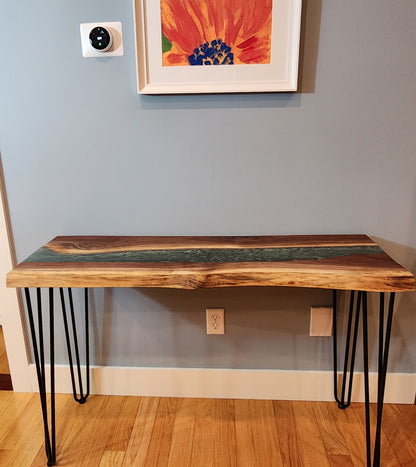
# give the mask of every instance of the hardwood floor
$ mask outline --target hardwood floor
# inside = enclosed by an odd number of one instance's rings
[[[9,367],[7,357],[4,341],[2,328],[0,325],[0,390],[11,390],[12,386]]]
[[[7,356],[4,342],[3,331],[1,325],[0,328],[0,374],[9,374],[10,372],[8,364]]]
[[[57,419],[57,465],[98,467],[119,466],[164,466],[179,467],[236,466],[240,467],[313,466],[364,466],[365,453],[363,404],[354,404],[346,410],[339,410],[335,403],[249,400],[194,399],[106,396],[91,396],[85,405],[76,404],[70,395],[57,395],[56,403]],[[33,467],[46,465],[39,398],[37,394],[20,394],[4,391],[0,395],[0,466]],[[416,466],[416,405],[386,405],[383,418],[382,455],[382,466]],[[375,417],[375,406],[371,406],[372,416]]]

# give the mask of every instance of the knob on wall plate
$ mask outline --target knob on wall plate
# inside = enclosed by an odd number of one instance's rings
[[[98,51],[102,52],[106,52],[110,50],[113,44],[113,36],[110,30],[102,26],[97,26],[92,29],[89,35],[89,40],[92,47]]]
[[[122,33],[122,26],[121,22],[96,22],[94,23],[82,23],[80,27],[82,54],[84,58],[95,57],[123,56],[124,52]]]

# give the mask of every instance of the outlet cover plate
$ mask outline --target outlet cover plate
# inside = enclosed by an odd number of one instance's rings
[[[206,308],[206,316],[207,334],[225,334],[224,316],[224,308]]]
[[[333,320],[333,308],[326,306],[311,306],[310,323],[310,336],[332,336]]]

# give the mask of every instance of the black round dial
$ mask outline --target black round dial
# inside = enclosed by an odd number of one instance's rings
[[[89,39],[92,47],[97,50],[104,52],[110,48],[112,44],[112,36],[109,30],[103,27],[99,26],[92,29],[89,35]]]

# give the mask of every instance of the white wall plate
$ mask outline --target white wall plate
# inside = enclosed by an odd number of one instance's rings
[[[94,57],[99,57],[122,56],[124,53],[122,31],[122,26],[121,22],[97,22],[93,23],[84,23],[80,24],[80,28],[82,52],[83,57],[87,58]],[[104,52],[95,49],[90,45],[89,36],[91,30],[99,25],[110,31],[113,37],[113,45],[108,51]]]

